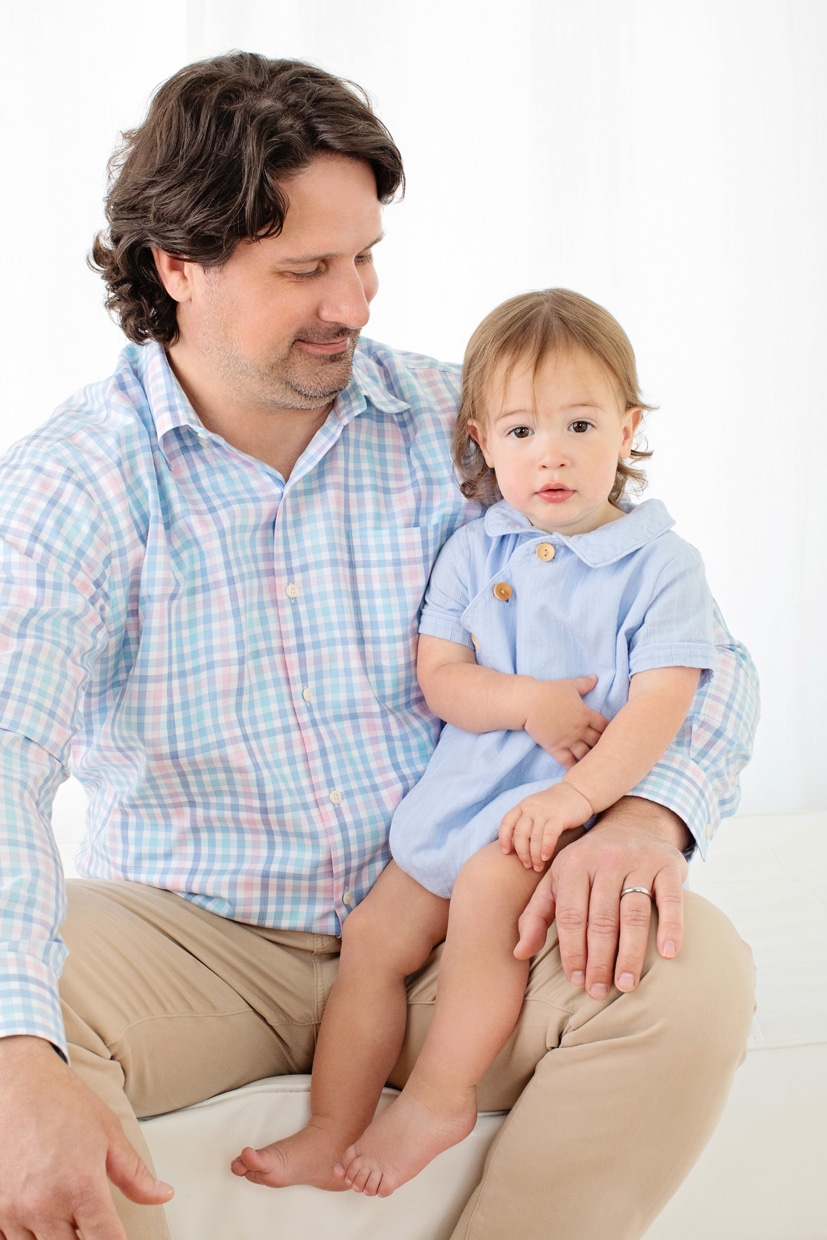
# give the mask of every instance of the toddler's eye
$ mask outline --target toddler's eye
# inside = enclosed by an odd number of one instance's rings
[[[585,433],[590,429],[592,424],[590,422],[583,420],[577,420],[571,424],[569,429],[579,434]]]
[[[531,428],[524,426],[518,426],[510,429],[508,434],[518,439],[523,439],[529,437],[532,433]]]

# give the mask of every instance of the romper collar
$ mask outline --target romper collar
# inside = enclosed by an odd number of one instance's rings
[[[559,533],[549,534],[532,526],[528,519],[503,500],[488,509],[484,517],[486,532],[493,537],[517,534],[533,536],[538,540],[550,541],[553,545],[569,547],[588,567],[599,567],[614,563],[644,546],[671,528],[675,524],[661,500],[649,499],[635,506],[623,500],[619,505],[626,514],[623,518],[606,524],[588,533],[568,536]]]

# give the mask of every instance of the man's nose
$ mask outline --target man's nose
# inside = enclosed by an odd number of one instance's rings
[[[319,316],[323,321],[337,323],[352,329],[364,327],[369,320],[370,310],[370,302],[376,291],[375,276],[369,281],[360,269],[352,267],[331,275],[325,286],[323,299],[319,311]]]

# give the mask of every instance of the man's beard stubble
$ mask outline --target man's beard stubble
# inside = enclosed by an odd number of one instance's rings
[[[309,330],[294,339],[285,358],[273,364],[272,373],[293,395],[294,403],[291,407],[312,409],[331,402],[347,387],[351,377],[354,352],[361,333],[357,330],[347,330],[347,344],[340,353],[325,355],[306,355],[296,348],[299,343],[325,344],[341,338],[343,333],[341,328],[336,331],[317,329]]]

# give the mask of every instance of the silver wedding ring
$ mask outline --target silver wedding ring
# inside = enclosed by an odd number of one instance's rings
[[[643,886],[630,886],[622,890],[620,894],[620,899],[631,893],[638,893],[646,895],[653,900],[654,898],[651,890]]]

